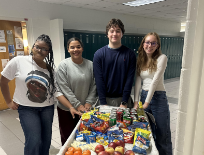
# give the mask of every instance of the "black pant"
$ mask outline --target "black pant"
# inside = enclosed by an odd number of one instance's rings
[[[77,124],[80,118],[79,119],[79,115],[75,115],[75,119],[74,120],[70,112],[71,111],[66,111],[61,109],[57,107],[58,115],[59,122],[59,126],[61,138],[62,145],[64,145],[64,144],[69,137],[73,130]]]

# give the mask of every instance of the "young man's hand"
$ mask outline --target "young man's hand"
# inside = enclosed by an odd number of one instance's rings
[[[134,103],[134,107],[133,108],[137,110],[138,106],[139,108],[138,101],[135,101]]]
[[[122,105],[121,103],[120,107],[123,108],[127,108],[127,105]]]

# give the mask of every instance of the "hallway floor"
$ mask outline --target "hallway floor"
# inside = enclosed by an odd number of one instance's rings
[[[24,143],[25,141],[24,136],[19,120],[18,116],[18,112],[13,110],[2,110],[4,111],[0,111],[0,155],[23,155]],[[175,142],[176,125],[177,119],[178,104],[179,86],[180,82],[179,78],[172,78],[174,79],[165,80],[165,86],[167,93],[169,103],[170,111],[170,123],[173,148],[174,150]],[[58,121],[57,111],[55,107],[54,122],[53,120],[52,133],[52,140],[50,150],[50,155],[56,155],[61,147],[61,143],[59,130]]]

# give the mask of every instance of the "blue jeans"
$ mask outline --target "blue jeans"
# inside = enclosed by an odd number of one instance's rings
[[[172,144],[171,140],[170,121],[170,115],[168,102],[167,98],[166,93],[165,91],[155,91],[155,92],[149,105],[145,110],[146,111],[150,113],[154,116],[156,124],[156,128],[155,126],[150,120],[150,122],[155,143],[160,155],[172,155]],[[146,91],[142,90],[141,96],[141,100],[144,105],[145,100],[147,96],[148,91]]]
[[[20,121],[25,137],[25,142],[24,155],[49,155],[49,150],[51,143],[52,131],[52,127],[54,112],[54,105],[49,106],[45,107],[31,107],[19,105],[18,109]]]

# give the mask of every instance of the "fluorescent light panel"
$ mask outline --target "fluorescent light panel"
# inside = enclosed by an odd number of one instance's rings
[[[133,7],[144,5],[158,2],[164,1],[166,0],[136,0],[134,1],[129,2],[125,3],[123,3],[124,5],[135,6]]]

